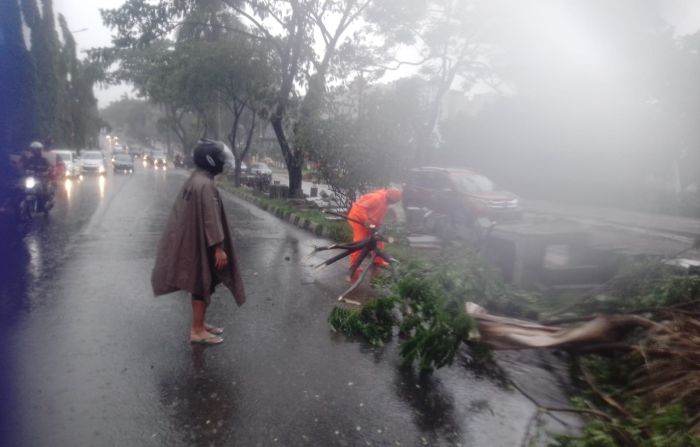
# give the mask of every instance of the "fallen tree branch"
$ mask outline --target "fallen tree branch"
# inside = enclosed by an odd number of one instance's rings
[[[545,406],[540,403],[532,396],[511,379],[510,384],[524,396],[534,404],[540,410],[548,412],[564,412],[593,415],[604,419],[609,422],[613,422],[613,418],[609,415],[599,410],[585,408],[559,407]]]
[[[623,416],[627,418],[631,417],[628,411],[613,398],[598,387],[591,373],[580,361],[579,357],[575,355],[575,363],[589,387],[599,398]]]

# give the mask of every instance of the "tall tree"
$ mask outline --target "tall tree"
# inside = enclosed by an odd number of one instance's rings
[[[33,64],[23,38],[21,12],[18,2],[14,0],[0,2],[0,97],[2,101],[0,108],[0,160],[5,161],[8,153],[17,151],[25,146],[33,136],[36,110],[34,103]]]
[[[99,77],[99,70],[94,64],[88,61],[82,61],[78,59],[75,40],[63,15],[59,14],[58,19],[63,42],[61,50],[60,78],[66,81],[65,92],[67,96],[64,107],[69,111],[63,119],[64,137],[62,142],[74,148],[96,147],[99,130],[103,123],[100,119],[97,109],[97,101],[94,95],[93,88]]]
[[[275,0],[247,1],[221,0],[221,4],[233,12],[245,27],[234,26],[229,30],[267,43],[276,55],[277,73],[276,90],[272,100],[270,120],[289,173],[290,196],[300,195],[305,150],[290,137],[318,112],[326,91],[326,85],[333,66],[338,64],[338,49],[352,45],[359,35],[350,31],[362,25],[361,19],[374,0],[323,0],[291,1]],[[114,45],[121,48],[143,46],[183,24],[183,19],[192,8],[191,3],[161,0],[154,5],[143,0],[130,0],[117,10],[102,11],[106,23],[118,32]],[[295,106],[299,84],[306,86],[306,95],[298,111]]]
[[[37,120],[35,132],[43,138],[52,138],[56,140],[63,140],[66,132],[65,123],[61,121],[65,116],[65,104],[67,96],[65,92],[65,80],[60,75],[60,44],[55,25],[55,18],[51,0],[41,0],[41,8],[37,5],[36,0],[21,0],[23,16],[31,34],[31,48],[30,52],[35,66],[36,106]]]

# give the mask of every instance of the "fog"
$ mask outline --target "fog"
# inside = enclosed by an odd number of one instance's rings
[[[608,205],[630,205],[648,210],[680,211],[679,196],[698,189],[700,140],[694,125],[698,117],[700,95],[695,81],[700,73],[698,62],[700,7],[693,1],[562,1],[546,0],[530,1],[500,0],[475,3],[468,26],[473,27],[474,59],[489,66],[489,70],[467,81],[457,76],[449,95],[451,104],[445,98],[434,131],[439,142],[435,155],[424,159],[436,165],[462,164],[488,173],[500,183],[524,195]],[[109,43],[110,31],[98,20],[97,8],[114,8],[121,3],[114,0],[92,1],[89,7],[74,0],[57,0],[56,9],[66,15],[73,28],[89,28],[75,35],[81,49]],[[389,84],[410,76],[422,76],[422,68],[406,64],[395,70],[386,71],[376,82]],[[95,90],[102,107],[131,88],[123,85]],[[425,52],[416,42],[401,47],[397,59],[418,61]]]
[[[677,194],[696,190],[700,176],[699,137],[697,129],[700,95],[696,80],[700,74],[698,61],[697,8],[686,2],[531,1],[527,2],[491,1],[482,14],[493,67],[500,81],[493,93],[484,95],[477,110],[466,103],[462,112],[449,117],[441,132],[447,148],[442,161],[458,158],[461,162],[488,172],[507,186],[529,195],[610,205],[630,205],[649,209],[676,206],[666,202],[677,200]],[[683,33],[671,22],[679,19]]]

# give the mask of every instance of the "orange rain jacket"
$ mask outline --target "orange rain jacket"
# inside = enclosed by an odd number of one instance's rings
[[[349,213],[349,217],[364,223],[373,224],[379,226],[383,224],[384,218],[388,208],[387,193],[388,189],[381,189],[362,196],[353,204]]]

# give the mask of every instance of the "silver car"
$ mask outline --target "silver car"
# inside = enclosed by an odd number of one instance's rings
[[[94,150],[90,151],[82,151],[81,156],[81,174],[87,174],[104,175],[106,171],[104,157],[101,151]]]

